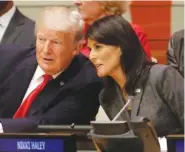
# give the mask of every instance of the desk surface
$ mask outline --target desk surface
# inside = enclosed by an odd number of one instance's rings
[[[25,135],[25,137],[28,136],[30,137],[35,136],[41,136],[39,137],[45,136],[49,136],[47,137],[54,136],[58,137],[65,136],[70,136],[75,134],[71,133],[60,133],[56,132],[58,133],[0,133],[0,136],[16,136],[14,137],[19,136],[20,136],[24,137]]]
[[[183,134],[172,134],[174,135],[170,135],[166,136],[167,140],[169,138],[174,138],[174,139],[176,138],[180,139],[179,138],[183,139],[181,138],[185,138],[185,135]]]

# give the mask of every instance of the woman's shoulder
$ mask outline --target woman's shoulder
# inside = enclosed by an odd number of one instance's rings
[[[158,75],[163,73],[161,72],[163,72],[167,69],[171,67],[169,65],[159,64],[155,64],[151,67],[150,72],[150,73]]]
[[[164,81],[168,79],[168,80],[172,79],[171,80],[175,77],[178,76],[176,77],[181,77],[177,70],[172,67],[168,65],[158,64],[156,64],[152,66],[149,73],[149,77],[148,77],[151,83],[155,83],[155,85],[158,81],[159,83]]]
[[[159,64],[155,64],[151,67],[150,72],[150,74],[161,75],[162,75],[166,72],[171,71],[176,71],[174,68],[169,65]]]

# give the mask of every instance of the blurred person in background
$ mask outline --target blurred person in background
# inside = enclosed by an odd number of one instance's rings
[[[103,17],[111,15],[121,15],[125,13],[127,11],[129,3],[128,1],[87,1],[75,0],[75,4],[78,8],[78,10],[81,16],[85,23],[84,33],[85,32],[86,32],[89,26],[95,21]],[[151,59],[152,59],[151,52],[149,46],[147,37],[143,30],[137,25],[136,24],[132,24],[132,27],[136,33],[148,58]],[[89,51],[87,47],[87,41],[82,50],[82,53],[86,55],[87,56],[89,55]]]
[[[170,65],[179,71],[182,76],[184,77],[184,29],[183,29],[181,30],[180,30],[174,33],[171,37],[169,41],[167,53],[167,61],[169,65]]]
[[[31,47],[35,46],[35,38],[34,31],[35,25],[34,21],[33,21],[22,14],[18,9],[13,2],[14,1],[0,1],[0,44],[13,44],[25,46],[27,47]]]
[[[90,49],[90,53],[89,57],[96,68],[98,76],[105,78],[105,87],[102,91],[99,98],[100,99],[100,103],[110,120],[112,120],[128,101],[132,100],[131,104],[128,105],[126,109],[130,115],[130,119],[134,120],[139,116],[148,118],[153,124],[159,137],[165,136],[169,134],[178,133],[184,133],[184,78],[173,68],[171,66],[158,64],[151,62],[145,54],[137,36],[132,27],[122,16],[113,15],[105,17],[93,23],[88,29],[86,33],[86,37],[88,40],[88,46]],[[124,113],[122,113],[118,120],[127,120]]]

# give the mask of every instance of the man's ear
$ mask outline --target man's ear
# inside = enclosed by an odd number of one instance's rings
[[[75,49],[72,53],[73,56],[75,56],[79,54],[79,51]]]
[[[120,47],[117,47],[118,50],[120,54],[120,56],[122,56],[122,52]]]
[[[80,42],[79,41],[76,45],[75,50],[74,48],[73,54],[74,56],[78,54],[79,54],[83,47],[84,43]]]

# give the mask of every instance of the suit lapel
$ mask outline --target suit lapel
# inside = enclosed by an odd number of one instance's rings
[[[141,101],[143,100],[144,102],[143,97],[145,96],[143,96],[146,86],[146,84],[148,80],[149,73],[151,68],[154,64],[153,62],[152,64],[148,65],[144,68],[142,73],[144,73],[140,76],[140,80],[139,78],[137,85],[136,83],[137,89],[135,91],[136,94],[133,101],[132,102],[132,108],[131,115],[131,119],[133,119],[137,116],[138,116],[140,109]]]
[[[21,27],[24,23],[24,18],[22,14],[16,9],[15,13],[12,18],[12,19],[9,24],[2,39],[1,43],[4,44],[9,43],[13,44],[16,39],[18,38],[21,33]]]
[[[36,98],[34,102],[32,104],[28,113],[29,116],[32,116],[39,113],[42,113],[49,108],[56,104],[56,102],[58,102],[62,100],[62,97],[65,97],[66,91],[74,87],[79,83],[74,79],[79,70],[80,67],[79,67],[77,59],[74,59],[70,66],[64,71],[55,79],[50,81],[47,85],[42,91]],[[54,100],[60,92],[63,92],[64,96],[61,96],[59,100]]]
[[[125,104],[124,99],[123,100],[120,91],[118,87],[116,87],[111,91],[114,91],[114,93],[111,93],[111,97],[109,94],[106,93],[105,95],[105,90],[102,91],[100,95],[100,102],[109,118],[112,120]],[[137,90],[133,100],[131,98],[132,102],[131,104],[132,108],[131,115],[131,119],[134,119],[138,114],[138,113],[140,106],[141,101],[143,92],[141,89],[139,89],[140,91]],[[119,120],[126,120],[129,116],[125,113],[123,112],[118,119]],[[113,95],[115,96],[112,96]]]
[[[56,100],[54,101],[53,100],[57,95],[61,92],[63,85],[59,85],[61,84],[59,83],[54,80],[53,80],[47,84],[47,85],[42,91],[36,98],[34,102],[32,104],[29,110],[27,115],[33,116],[34,115],[40,113],[42,113],[49,108],[56,104],[57,101]],[[52,101],[54,102],[52,102],[50,101]]]
[[[136,89],[136,95],[135,95],[133,100],[131,104],[132,109],[131,114],[131,119],[134,119],[138,114],[141,102],[142,98],[143,90],[141,89]]]
[[[27,90],[33,76],[37,66],[37,64],[32,64],[34,65],[28,65],[26,66],[25,64],[25,68],[21,69],[19,72],[23,74],[19,77],[19,81],[15,82],[17,83],[17,86],[21,86],[19,85],[23,86],[19,88],[22,90],[20,90],[20,94],[22,94],[21,100],[21,102]],[[16,80],[18,80],[17,78]]]
[[[15,99],[13,101],[9,101],[11,102],[11,106],[13,114],[14,114],[20,105],[25,94],[31,80],[37,66],[36,60],[33,60],[33,58],[31,64],[22,64],[22,66],[15,70],[14,75],[15,75],[14,80],[15,80],[13,84],[12,89],[14,92],[13,91],[11,95],[11,99]],[[19,91],[16,91],[17,90]]]
[[[108,90],[104,90],[100,95],[100,100],[101,104],[103,107],[110,120],[112,120],[122,108],[125,104],[125,102],[121,95],[121,93],[119,88],[116,84],[114,87],[115,88],[111,90],[112,92],[111,94],[103,92]],[[127,120],[128,116],[124,115],[126,114],[124,113],[123,112],[117,120]]]

